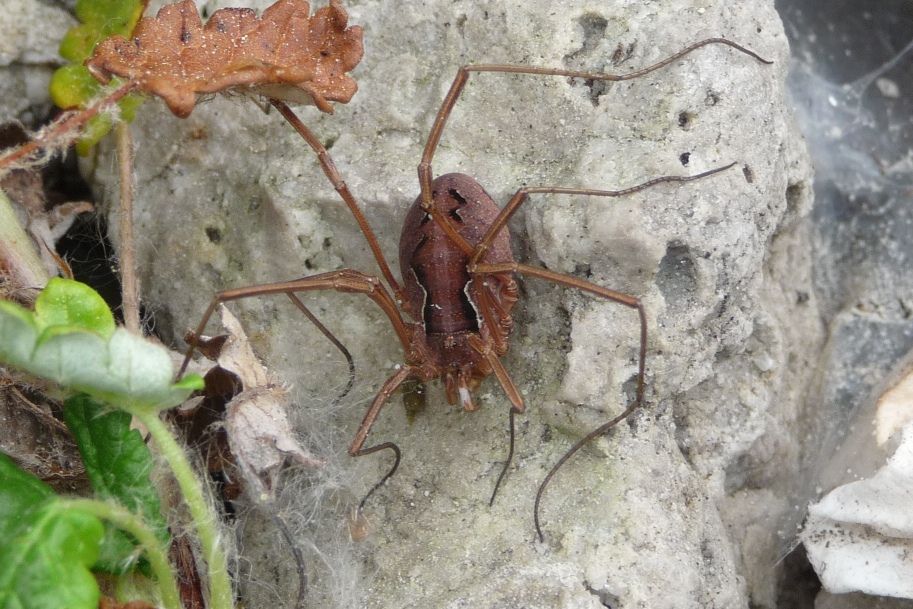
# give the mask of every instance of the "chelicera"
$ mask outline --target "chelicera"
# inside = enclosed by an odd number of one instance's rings
[[[222,291],[213,298],[193,336],[199,336],[219,303],[255,296],[284,294],[332,340],[336,341],[295,294],[299,292],[323,290],[365,294],[384,311],[403,348],[404,361],[382,386],[367,411],[347,452],[355,458],[388,449],[396,456],[390,471],[367,493],[359,506],[398,469],[400,450],[392,441],[364,447],[376,418],[395,391],[407,380],[427,381],[441,379],[448,402],[469,411],[478,409],[472,395],[483,378],[494,375],[510,402],[509,419],[509,454],[495,485],[492,502],[511,462],[514,448],[514,417],[525,410],[524,400],[500,360],[508,351],[512,323],[511,312],[519,296],[515,275],[525,275],[577,289],[636,310],[640,332],[634,399],[620,413],[576,442],[552,468],[539,487],[534,504],[534,523],[540,541],[543,537],[538,514],[543,490],[562,464],[590,440],[604,434],[643,405],[647,343],[647,315],[639,299],[577,278],[521,263],[513,258],[506,222],[533,193],[615,197],[624,196],[662,183],[695,181],[731,168],[735,163],[690,176],[662,176],[619,191],[548,186],[520,188],[502,209],[470,175],[448,174],[433,178],[432,161],[449,116],[473,71],[567,77],[592,81],[621,81],[635,79],[659,69],[701,47],[713,44],[725,45],[764,63],[769,63],[754,52],[726,39],[712,38],[700,41],[650,66],[622,75],[511,65],[467,65],[460,68],[434,122],[418,168],[420,193],[406,214],[400,241],[401,282],[394,276],[365,217],[321,142],[282,101],[270,101],[316,153],[323,170],[354,216],[371,249],[387,287],[379,278],[353,269],[343,269],[293,280]],[[193,337],[182,370],[186,367],[196,342]]]

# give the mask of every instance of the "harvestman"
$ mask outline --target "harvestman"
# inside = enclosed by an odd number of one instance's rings
[[[349,268],[293,280],[221,291],[214,297],[196,329],[179,374],[183,372],[212,313],[220,303],[255,296],[284,293],[337,347],[341,346],[294,293],[321,289],[364,294],[373,300],[387,316],[405,351],[405,363],[388,378],[370,405],[347,452],[356,458],[389,448],[395,457],[392,468],[369,490],[359,505],[359,511],[373,492],[396,472],[401,456],[398,446],[389,441],[364,448],[368,433],[385,403],[404,381],[442,379],[448,401],[470,411],[477,409],[471,395],[484,377],[494,374],[512,405],[509,414],[510,449],[491,496],[492,503],[513,458],[516,414],[525,412],[524,401],[499,359],[506,354],[512,323],[510,312],[519,295],[513,274],[528,275],[587,292],[636,310],[641,324],[635,399],[619,414],[577,441],[550,470],[537,490],[534,507],[534,523],[540,542],[543,536],[539,520],[539,506],[544,489],[559,468],[587,442],[607,432],[642,405],[644,396],[647,325],[645,309],[637,297],[610,290],[575,277],[515,262],[505,224],[532,193],[619,197],[640,191],[660,183],[694,181],[730,169],[736,162],[692,176],[661,176],[632,187],[614,191],[549,186],[520,188],[502,210],[473,178],[462,174],[449,174],[433,179],[431,164],[447,120],[472,72],[493,72],[565,77],[598,81],[620,81],[636,79],[661,68],[705,45],[723,44],[766,64],[772,64],[747,48],[722,38],[709,38],[693,44],[648,67],[621,75],[513,65],[467,65],[460,68],[437,114],[418,167],[420,194],[407,213],[400,244],[401,283],[395,278],[364,215],[339,174],[327,150],[286,104],[275,99],[270,101],[316,153],[322,169],[352,213],[368,243],[390,291],[375,277]]]

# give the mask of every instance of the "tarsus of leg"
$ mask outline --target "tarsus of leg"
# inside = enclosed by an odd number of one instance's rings
[[[539,541],[544,541],[539,516],[539,508],[544,490],[559,468],[581,448],[593,439],[606,433],[621,421],[627,418],[643,405],[645,382],[645,368],[647,337],[647,323],[645,310],[639,299],[633,296],[610,290],[575,277],[564,275],[543,269],[517,263],[499,263],[495,264],[478,264],[470,271],[475,274],[491,274],[512,272],[536,277],[581,290],[607,299],[637,310],[640,324],[640,341],[635,399],[622,413],[597,428],[573,445],[551,469],[539,487],[534,504],[534,522]]]
[[[525,412],[525,405],[522,397],[491,345],[486,343],[478,336],[470,335],[468,339],[470,346],[484,357],[488,363],[505,393],[512,404],[509,416],[509,450],[507,458],[497,480],[490,499],[489,506],[493,504],[499,488],[511,464],[514,451],[515,436],[514,425],[514,415]],[[489,315],[485,315],[485,311],[490,311],[492,304],[484,289],[478,291],[481,298],[480,307],[487,324],[493,323]]]
[[[394,463],[388,472],[367,492],[358,505],[358,512],[360,512],[370,496],[388,480],[397,471],[401,458],[400,448],[391,442],[386,442],[367,448],[362,447],[380,411],[399,386],[407,379],[413,376],[417,376],[417,369],[410,366],[403,366],[387,380],[375,397],[367,411],[357,431],[354,439],[348,451],[351,456],[356,457],[363,456],[386,449],[392,450],[395,456]]]
[[[475,246],[468,265],[470,270],[482,268],[478,263],[498,233],[516,211],[528,198],[529,193],[563,194],[617,197],[631,194],[661,183],[676,182],[686,182],[707,177],[733,167],[736,163],[717,168],[692,176],[661,176],[625,189],[611,191],[576,188],[554,187],[527,187],[519,189],[489,226],[481,241]],[[617,421],[607,427],[603,426],[592,435],[586,437],[565,454],[559,462],[549,473],[537,492],[534,518],[539,539],[543,538],[538,518],[538,505],[545,486],[560,466],[593,437],[606,433]],[[510,446],[508,458],[498,478],[490,501],[492,505],[504,477],[510,465],[514,450],[514,413],[524,411],[514,403],[510,416]],[[646,342],[645,321],[642,307],[637,303],[642,319],[642,345]],[[594,292],[601,296],[609,298],[631,307],[630,302],[612,297],[602,292]],[[633,404],[639,404],[642,394],[642,376],[639,376],[640,386],[638,390],[638,399]],[[500,382],[510,397],[512,395],[507,384]],[[499,367],[492,366],[500,381]],[[487,324],[493,322],[486,317]],[[500,367],[505,377],[506,372]],[[487,309],[483,305],[482,312]],[[512,381],[509,387],[513,387]]]
[[[509,451],[504,465],[498,477],[490,498],[489,507],[493,506],[494,501],[498,492],[500,486],[507,472],[512,460],[514,454],[515,438],[515,415],[519,412],[514,406],[509,411]]]
[[[560,76],[598,81],[622,81],[636,79],[666,66],[680,58],[702,47],[714,44],[728,46],[765,64],[773,63],[751,50],[725,38],[716,37],[695,42],[672,55],[647,67],[624,74],[599,73],[552,68],[548,68],[503,64],[471,64],[460,67],[436,117],[424,149],[418,171],[423,209],[432,214],[431,184],[432,180],[432,160],[447,121],[468,80],[470,72],[490,72],[553,76]],[[443,214],[433,213],[433,217],[452,238],[456,231]],[[460,244],[461,238],[457,237],[454,242]]]

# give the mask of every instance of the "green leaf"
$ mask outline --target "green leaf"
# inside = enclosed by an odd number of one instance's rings
[[[4,534],[0,546],[0,609],[97,609],[99,597],[98,585],[88,568],[96,561],[104,529],[98,518],[79,510],[64,509],[48,487],[32,476],[16,467],[7,456],[0,454],[0,527]]]
[[[111,131],[114,121],[111,114],[104,113],[91,118],[84,127],[82,134],[75,147],[77,152],[80,156],[86,156],[97,143]],[[121,119],[131,123],[135,118],[137,110],[144,102],[146,97],[141,94],[137,93],[126,96],[117,104]],[[115,79],[103,91],[114,90],[121,85],[122,81]],[[100,92],[99,96],[104,95]]]
[[[60,68],[55,71],[51,79],[49,90],[53,101],[57,106],[64,109],[77,108],[85,104],[101,92],[102,86],[91,75],[85,67],[80,64],[71,64]]]
[[[18,367],[26,366],[37,343],[38,329],[31,312],[13,302],[5,301],[0,301],[0,360]]]
[[[70,29],[61,42],[59,49],[60,56],[72,63],[58,69],[51,78],[50,91],[55,104],[64,109],[86,107],[92,99],[103,96],[106,90],[116,88],[120,83],[116,80],[105,88],[100,85],[83,65],[93,52],[96,45],[102,40],[112,35],[129,37],[145,8],[146,0],[78,0],[75,9],[76,14],[81,23]],[[111,130],[112,119],[107,113],[92,118],[83,129],[83,134],[76,146],[78,154],[85,156],[97,142]],[[144,99],[141,95],[131,95],[118,102],[122,119],[132,121],[137,109]]]
[[[120,116],[128,122],[132,122],[135,118],[137,110],[144,102],[146,97],[138,92],[124,97],[118,104],[120,111]],[[119,87],[122,81],[116,79],[113,81],[115,87]]]
[[[89,58],[98,42],[112,35],[129,36],[143,13],[146,2],[142,0],[78,0],[75,7],[75,13],[81,24],[70,29],[63,40],[59,51],[62,57],[79,64]]]
[[[0,453],[0,539],[8,541],[20,526],[21,515],[38,506],[55,496],[53,490],[39,479],[18,468],[15,464],[7,455]]]
[[[91,54],[95,46],[100,41],[100,30],[93,24],[80,24],[67,31],[58,49],[59,54],[66,60],[73,62],[72,67],[78,66],[82,68],[82,62],[86,60]]]
[[[115,331],[116,325],[111,311],[101,296],[87,285],[76,281],[56,277],[51,279],[35,301],[35,318],[41,329],[53,326],[72,326],[76,328],[95,332],[105,338],[110,338]]]
[[[184,390],[197,391],[205,389],[205,381],[203,377],[196,373],[189,373],[173,385],[174,390]]]
[[[139,0],[78,0],[75,7],[76,16],[83,23],[92,25],[109,35],[114,34],[129,35],[141,15],[146,3]]]
[[[150,474],[154,465],[152,456],[138,431],[130,428],[131,416],[123,411],[113,411],[85,395],[77,395],[65,402],[64,417],[76,440],[92,486],[98,496],[105,499],[113,499],[132,512],[141,516],[164,544],[169,542],[167,523],[161,514],[159,498],[150,480]],[[118,574],[124,573],[135,567],[135,541],[127,534],[109,525],[96,568]]]
[[[89,120],[84,127],[82,135],[75,145],[78,156],[87,156],[95,145],[108,134],[113,126],[113,120],[109,114],[100,114]]]
[[[85,107],[92,99],[104,97],[107,93],[120,87],[123,83],[117,78],[104,87],[95,80],[82,64],[72,64],[60,68],[53,73],[49,88],[52,99],[58,107],[68,109]],[[111,114],[105,112],[92,118],[84,125],[81,136],[76,145],[77,153],[85,157],[97,143],[110,132],[114,122]],[[127,96],[118,102],[119,116],[127,122],[133,122],[137,111],[145,99],[143,95],[136,93]]]
[[[178,384],[172,384],[173,367],[169,352],[162,346],[121,328],[114,329],[111,313],[98,295],[84,284],[60,278],[51,280],[36,302],[36,312],[32,313],[12,303],[0,302],[0,362],[12,365],[34,375],[51,380],[75,392],[82,392],[110,405],[127,410],[167,408],[179,404],[195,389],[200,388],[200,379],[194,375]]]

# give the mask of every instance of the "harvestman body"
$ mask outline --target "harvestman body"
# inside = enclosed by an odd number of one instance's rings
[[[729,169],[734,163],[692,176],[661,176],[630,188],[613,191],[558,187],[520,188],[501,209],[474,179],[464,174],[449,174],[433,179],[431,163],[447,120],[472,72],[501,72],[610,81],[632,80],[663,67],[697,49],[710,44],[726,45],[761,62],[770,63],[753,52],[726,39],[714,38],[698,42],[651,66],[622,75],[507,65],[469,65],[461,67],[436,117],[418,168],[420,194],[406,215],[400,242],[401,283],[395,278],[369,225],[323,145],[283,101],[270,100],[316,153],[324,171],[359,224],[393,296],[377,278],[349,268],[299,279],[224,291],[215,296],[198,325],[179,374],[185,369],[199,337],[218,303],[265,294],[285,294],[346,356],[353,368],[347,352],[295,295],[297,291],[328,290],[366,294],[385,312],[404,349],[405,362],[381,387],[364,417],[348,450],[352,456],[362,456],[389,448],[396,456],[391,470],[363,497],[359,510],[371,494],[395,472],[400,460],[400,449],[390,441],[364,448],[365,441],[384,404],[404,381],[442,379],[448,401],[470,412],[477,407],[471,396],[483,378],[494,374],[512,404],[509,414],[510,447],[508,457],[496,483],[492,502],[511,462],[514,449],[514,416],[525,411],[524,401],[499,359],[507,353],[512,321],[510,313],[519,296],[514,274],[533,276],[590,293],[638,311],[640,338],[635,399],[619,414],[575,443],[548,473],[538,489],[534,507],[534,521],[539,540],[543,539],[538,513],[540,500],[546,485],[561,465],[591,439],[601,436],[643,404],[647,330],[646,314],[639,299],[569,276],[515,262],[505,224],[531,193],[542,193],[617,197],[640,191],[660,183],[696,180]]]

